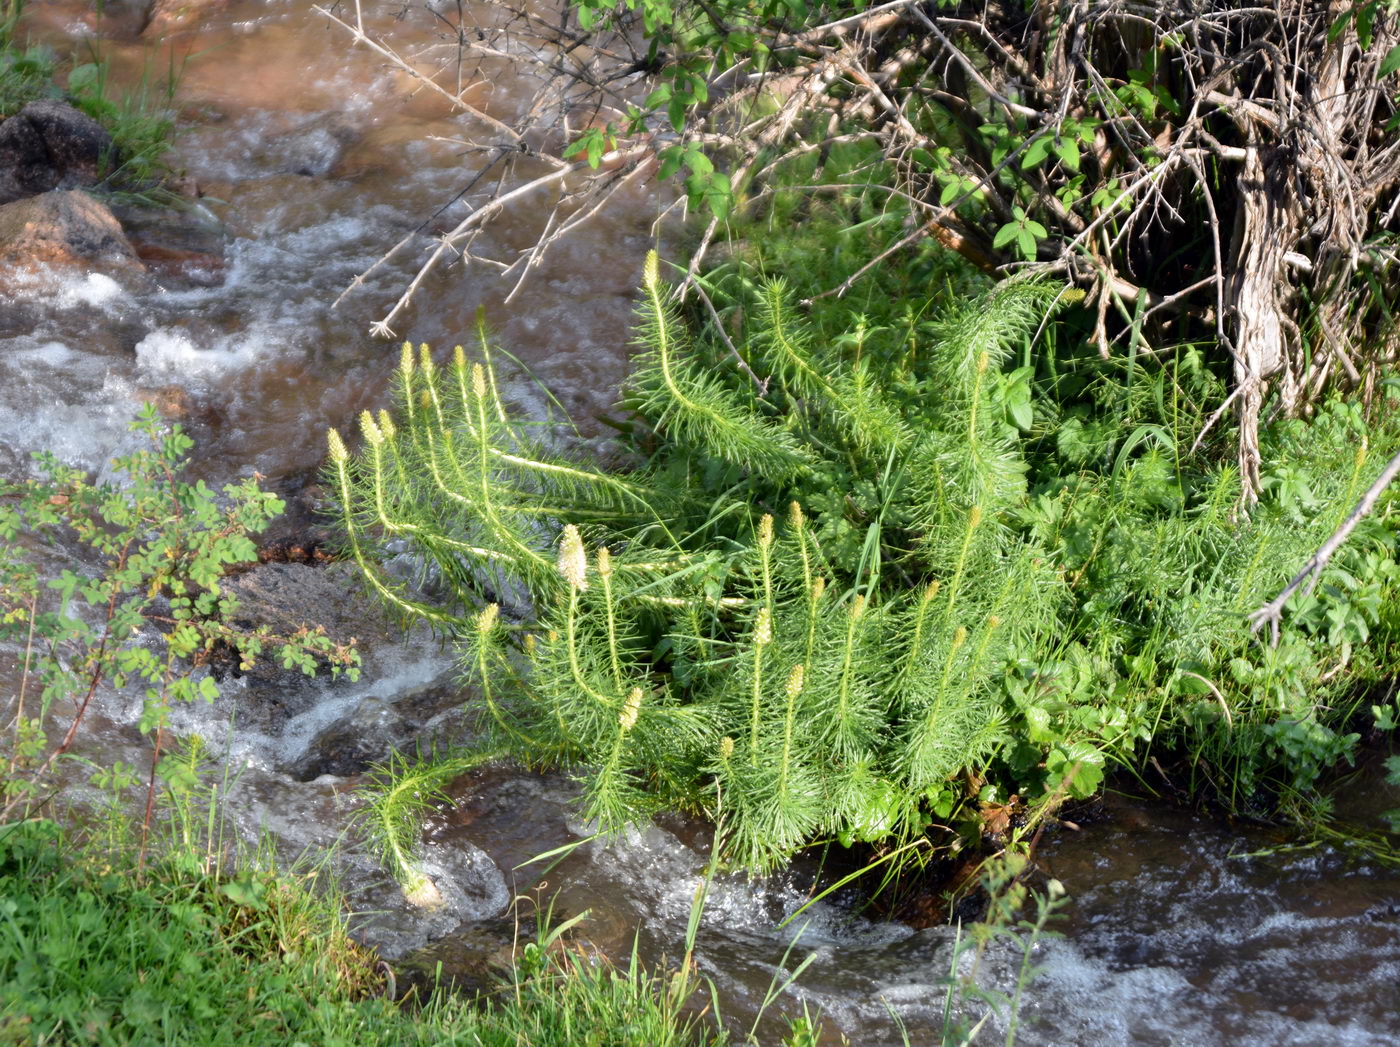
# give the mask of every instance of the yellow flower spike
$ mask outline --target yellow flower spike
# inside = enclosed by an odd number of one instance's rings
[[[348,458],[348,453],[341,436],[335,428],[330,428],[327,434],[327,441],[331,460],[337,463],[344,463]]]
[[[754,642],[761,647],[769,645],[773,638],[771,614],[769,607],[762,607],[758,614],[754,632]]]
[[[953,650],[956,651],[965,643],[967,636],[967,627],[959,626],[955,631],[952,642]]]
[[[853,620],[859,620],[863,614],[867,604],[867,597],[863,594],[857,594],[854,598],[851,607],[851,616]]]
[[[413,352],[413,348],[410,342],[406,341],[402,343],[399,368],[403,376],[407,377],[411,375],[414,369]]]
[[[423,371],[430,377],[433,373],[435,368],[429,347],[425,342],[419,345],[419,364]]]
[[[984,373],[988,368],[989,364],[989,353],[985,351],[979,355],[976,366],[978,374]]]
[[[720,746],[720,754],[721,760],[726,761],[730,760],[733,754],[735,743],[733,737],[726,735],[721,739]]]
[[[806,519],[801,506],[795,499],[790,504],[790,522],[792,527],[796,530],[802,529],[806,523]]]
[[[580,592],[587,590],[587,573],[586,555],[581,537],[575,525],[569,523],[564,529],[561,537],[558,564],[560,573],[575,591]]]
[[[619,723],[624,733],[630,730],[635,724],[638,717],[643,696],[643,690],[639,687],[633,687],[629,693],[625,704],[620,714]]]
[[[605,578],[610,578],[613,573],[612,561],[610,551],[605,547],[600,547],[597,551],[597,568],[599,576]]]
[[[825,577],[818,577],[813,584],[811,594],[811,598],[814,603],[820,601],[825,591],[827,583]]]
[[[758,541],[761,547],[765,549],[771,546],[774,534],[773,518],[771,514],[764,514],[760,521],[758,531]]]
[[[659,256],[655,250],[649,250],[644,263],[643,274],[643,286],[649,292],[654,292],[659,282]]]
[[[1002,619],[996,615],[990,615],[987,620],[987,623],[989,630],[996,630],[1002,623]]]
[[[941,588],[941,581],[936,579],[930,582],[926,588],[923,595],[923,600],[925,603],[930,602],[936,597]]]
[[[480,361],[472,364],[472,389],[474,397],[478,400],[483,400],[486,398],[487,386],[484,369]]]
[[[483,635],[489,634],[494,628],[497,623],[499,614],[499,605],[493,602],[485,607],[475,618],[475,624],[477,631]],[[532,636],[526,639],[533,639]]]
[[[802,662],[792,666],[786,686],[787,695],[789,699],[795,699],[803,692],[805,677],[805,670]]]
[[[979,526],[983,516],[983,511],[981,505],[975,505],[969,510],[968,521],[969,529],[975,529]]]
[[[361,413],[360,420],[360,426],[365,439],[372,445],[378,447],[383,443],[384,437],[370,412],[366,410]]]
[[[464,370],[466,367],[466,361],[464,349],[461,345],[455,345],[453,351],[453,367],[459,370]]]
[[[389,413],[385,410],[381,409],[378,415],[378,423],[379,427],[387,439],[392,441],[396,435],[396,428]]]

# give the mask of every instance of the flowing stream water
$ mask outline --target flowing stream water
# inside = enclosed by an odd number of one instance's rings
[[[159,44],[123,36],[120,6],[95,29],[88,3],[30,0],[30,29],[62,50],[96,46],[128,85],[179,68],[177,160],[205,194],[190,223],[226,241],[223,274],[134,290],[100,273],[36,281],[31,289],[0,300],[0,473],[22,476],[36,448],[100,472],[114,452],[132,445],[125,422],[150,398],[198,439],[197,473],[218,483],[256,471],[305,509],[329,425],[350,431],[360,410],[385,406],[398,348],[366,333],[407,280],[431,232],[449,227],[484,195],[468,187],[482,160],[453,142],[479,130],[313,10],[309,0],[236,0],[203,16],[197,33]],[[354,778],[326,772],[325,753],[367,737],[399,745],[452,728],[461,702],[451,655],[426,635],[394,633],[368,602],[346,601],[344,568],[275,567],[329,575],[327,626],[370,638],[361,682],[228,681],[228,701],[182,712],[179,730],[202,734],[231,770],[223,801],[235,830],[250,840],[266,834],[288,855],[336,846],[362,934],[404,964],[470,981],[511,940],[513,897],[554,898],[556,914],[591,913],[583,934],[600,949],[623,956],[636,938],[645,957],[676,956],[708,854],[705,828],[673,818],[603,844],[576,815],[570,781],[490,768],[464,776],[426,830],[424,862],[445,900],[432,912],[410,908],[356,842]],[[1225,825],[1161,805],[1111,799],[1093,822],[1046,838],[1037,861],[1070,891],[1059,931],[1033,958],[1044,969],[1027,992],[1021,1044],[1386,1044],[1400,1042],[1400,875],[1318,848],[1290,849],[1264,829]],[[777,1014],[808,1004],[823,1014],[828,1042],[935,1044],[956,931],[870,920],[833,901],[782,923],[806,902],[812,873],[798,869],[763,882],[723,878],[714,885],[699,936],[699,964],[715,981],[725,1013],[747,1029],[772,986],[809,954],[814,959],[794,988],[759,1020],[764,1037],[782,1028]],[[508,308],[503,284],[489,271],[447,271],[429,280],[398,332],[443,354],[471,339],[478,305],[501,340],[539,381],[513,374],[509,397],[538,418],[551,410],[545,386],[592,439],[626,369],[631,299],[665,194],[642,184],[559,244]],[[447,6],[365,3],[367,23],[426,64],[443,54]],[[144,763],[134,695],[104,694],[88,726],[83,754],[96,762]],[[546,199],[507,212],[483,249],[505,259],[539,234]],[[473,100],[508,119],[531,88],[502,60]],[[1374,822],[1400,798],[1373,773],[1351,788],[1357,821]],[[1020,955],[999,945],[982,957],[980,983],[1010,991]],[[342,290],[408,232],[425,228],[412,249],[333,308]],[[472,4],[464,17],[492,24],[496,8]],[[529,860],[571,842],[579,845],[551,863]]]

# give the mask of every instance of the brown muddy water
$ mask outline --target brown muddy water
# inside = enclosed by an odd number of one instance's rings
[[[205,194],[195,216],[226,240],[227,277],[215,287],[176,285],[135,293],[101,273],[36,282],[30,293],[0,300],[0,473],[23,475],[30,451],[44,447],[95,471],[130,442],[124,424],[151,397],[198,438],[200,474],[219,482],[256,470],[290,494],[315,473],[328,425],[349,429],[360,409],[384,406],[398,348],[369,336],[430,240],[484,197],[468,187],[483,159],[452,141],[480,132],[334,28],[304,0],[239,0],[165,46],[121,38],[119,21],[94,31],[88,4],[31,0],[31,30],[63,49],[98,47],[128,83],[180,63],[178,160]],[[1058,939],[1044,944],[1023,1015],[1022,1044],[1392,1044],[1400,1041],[1400,875],[1318,848],[1296,850],[1264,829],[1224,825],[1161,805],[1110,799],[1101,818],[1044,841],[1038,862],[1070,891]],[[393,634],[367,604],[334,596],[320,602],[335,609],[333,625],[367,638],[367,672],[359,683],[227,680],[220,704],[185,711],[179,730],[203,735],[230,770],[224,809],[243,838],[270,837],[287,856],[334,847],[364,935],[393,957],[470,978],[511,939],[513,896],[555,897],[558,914],[592,913],[583,933],[601,949],[624,954],[636,936],[646,957],[677,954],[708,853],[704,827],[665,819],[611,843],[585,842],[552,865],[531,858],[593,834],[573,811],[571,782],[491,768],[465,777],[426,828],[424,863],[445,899],[432,913],[409,908],[356,841],[354,778],[322,757],[370,738],[399,747],[455,728],[460,702],[451,654],[426,636]],[[719,988],[725,1014],[746,1030],[773,981],[810,954],[814,962],[759,1028],[771,1038],[780,1013],[808,1004],[823,1013],[829,1042],[935,1044],[955,930],[870,921],[841,904],[821,904],[783,925],[806,900],[810,877],[799,869],[763,882],[721,878],[704,913],[698,960]],[[494,273],[456,268],[429,281],[396,333],[444,352],[470,338],[478,305],[506,344],[583,426],[608,407],[626,366],[630,299],[665,196],[643,185],[558,247],[510,306]],[[448,55],[441,13],[455,20],[457,5],[364,4],[367,20],[426,67]],[[82,755],[143,766],[146,749],[134,726],[140,699],[122,693],[103,695]],[[486,70],[474,100],[508,119],[534,86],[505,60]],[[506,260],[539,232],[547,199],[513,210],[482,249]],[[1374,775],[1348,788],[1363,822],[1400,802]],[[404,235],[424,227],[410,251],[332,309],[342,291]],[[987,955],[978,977],[987,988],[1010,988],[1018,956],[1002,948]],[[509,388],[522,409],[544,418],[549,399],[521,372]],[[498,8],[469,4],[465,17],[493,25]],[[979,1042],[1000,1042],[1005,1028],[993,1021]]]

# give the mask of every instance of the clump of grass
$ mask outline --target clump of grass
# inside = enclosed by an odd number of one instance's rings
[[[282,874],[263,864],[222,872],[185,850],[168,853],[135,874],[133,853],[85,850],[53,822],[33,820],[0,826],[0,1038],[3,1042],[196,1043],[212,1045],[463,1045],[555,1047],[719,1047],[728,1037],[692,1006],[696,984],[678,996],[672,979],[645,968],[635,957],[622,969],[562,944],[560,935],[544,929],[538,939],[525,945],[495,993],[474,1000],[444,995],[404,1005],[385,997],[385,979],[377,955],[349,938],[337,895],[319,892],[309,878]]]
[[[57,64],[53,51],[41,46],[22,48],[7,38],[0,21],[0,120],[12,116],[30,102],[49,97],[58,97],[61,93],[54,84]]]

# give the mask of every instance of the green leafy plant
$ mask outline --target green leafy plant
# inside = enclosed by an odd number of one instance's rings
[[[52,787],[50,772],[72,749],[95,696],[103,688],[136,688],[144,700],[138,727],[154,739],[145,821],[150,822],[157,777],[176,784],[189,776],[181,761],[168,755],[167,732],[172,704],[212,699],[218,692],[214,678],[196,667],[218,648],[232,648],[245,669],[267,654],[310,675],[321,665],[356,676],[359,655],[312,626],[282,637],[265,628],[245,632],[227,624],[236,603],[219,582],[229,569],[257,558],[251,537],[281,510],[282,503],[249,480],[227,486],[219,496],[201,481],[190,483],[177,479],[193,443],[177,426],[166,429],[153,405],[147,405],[131,426],[150,446],[113,460],[113,479],[97,482],[45,452],[35,455],[40,478],[0,488],[0,638],[19,644],[19,683],[15,697],[14,731],[0,817],[32,809]],[[45,559],[61,548],[77,548],[81,558],[67,567],[49,568]]]
[[[617,473],[549,454],[511,416],[499,393],[488,346],[476,363],[459,351],[447,367],[404,347],[398,413],[363,418],[364,450],[352,458],[339,435],[331,434],[331,483],[340,496],[348,550],[388,602],[458,636],[495,740],[528,762],[586,767],[585,811],[613,829],[667,802],[725,817],[730,857],[747,868],[766,869],[824,834],[872,843],[920,834],[936,797],[962,798],[953,776],[990,756],[1001,738],[997,682],[1010,651],[1047,621],[1060,583],[1010,534],[1006,514],[1024,495],[1024,470],[1015,453],[1017,430],[1003,419],[1025,401],[1002,377],[1011,344],[1033,326],[1056,292],[1038,283],[1013,283],[932,326],[922,371],[890,381],[867,345],[851,354],[818,344],[777,281],[759,287],[743,350],[696,343],[675,312],[653,255],[643,289],[637,367],[628,389],[639,439],[659,444],[644,468]],[[431,607],[410,596],[375,565],[376,546],[383,540],[408,541],[454,599]],[[499,607],[516,591],[528,592],[535,611],[529,623],[507,621]],[[761,395],[747,375],[764,374]]]
[[[1166,359],[1104,361],[1067,321],[1051,321],[1039,352],[1028,341],[1057,291],[1014,281],[977,299],[943,306],[877,287],[855,302],[815,299],[801,315],[792,289],[748,262],[730,263],[701,279],[711,324],[683,318],[651,261],[643,290],[634,370],[617,424],[633,447],[633,467],[619,470],[551,452],[538,427],[511,416],[484,331],[477,361],[459,349],[446,364],[406,346],[399,367],[398,411],[362,419],[363,448],[355,455],[332,433],[329,483],[339,496],[347,550],[385,601],[459,639],[491,739],[527,764],[575,767],[585,785],[585,810],[609,829],[668,805],[726,819],[728,858],[749,869],[769,869],[806,844],[826,839],[927,859],[913,841],[998,835],[1033,804],[1092,796],[1115,765],[1134,770],[1150,756],[1181,755],[1189,779],[1244,807],[1313,787],[1327,767],[1350,758],[1361,694],[1393,666],[1396,539],[1389,507],[1365,522],[1311,595],[1296,597],[1279,647],[1258,643],[1246,619],[1332,529],[1397,437],[1341,403],[1271,431],[1260,506],[1241,519],[1236,469],[1188,452],[1221,386],[1191,346]],[[822,282],[836,236],[845,272],[862,265],[857,233],[825,230],[764,244],[760,262]],[[415,596],[377,566],[386,542],[416,552],[435,598]],[[918,285],[917,271],[890,273],[888,284]]]

